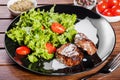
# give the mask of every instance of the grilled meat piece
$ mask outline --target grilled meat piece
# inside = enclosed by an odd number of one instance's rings
[[[70,43],[68,43],[61,46],[61,47],[57,49],[56,53],[56,57],[57,59],[58,60],[64,64],[68,66],[74,66],[80,64],[80,62],[81,62],[83,58],[83,54],[79,48],[78,50],[78,47],[74,44]]]
[[[90,40],[82,33],[79,33],[75,35],[75,40],[74,38],[75,42],[74,43],[80,48],[86,51],[87,51],[88,54],[91,55],[95,54],[97,50],[97,49],[94,43]]]

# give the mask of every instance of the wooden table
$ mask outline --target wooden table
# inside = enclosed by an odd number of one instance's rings
[[[96,73],[106,62],[103,63],[103,64],[91,71],[86,74],[83,73],[82,75],[76,74],[77,75],[65,76],[45,76],[33,73],[25,70],[20,67],[13,62],[8,56],[5,50],[4,43],[4,38],[5,32],[8,27],[9,23],[10,24],[14,17],[11,15],[6,6],[6,4],[8,0],[0,0],[0,80],[73,80],[80,79],[80,78],[90,74]],[[112,79],[119,80],[120,78],[120,67],[118,68],[114,71],[112,73],[106,74],[102,74],[100,73],[93,76],[88,79],[90,80],[98,80],[96,79],[103,80],[109,79],[114,80]],[[117,54],[120,52],[120,21],[118,22],[110,23],[115,31],[116,35],[116,44],[111,56],[109,57],[112,58]],[[38,6],[40,6],[50,4],[73,4],[73,0],[37,0],[38,4]]]

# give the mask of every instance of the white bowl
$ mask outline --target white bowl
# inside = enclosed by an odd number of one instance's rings
[[[84,7],[85,6],[80,6],[85,8],[86,8],[90,10],[91,10],[96,6],[97,0],[94,0],[94,3],[92,5],[86,6]],[[75,6],[79,6],[81,5],[77,4],[76,0],[73,1],[75,2],[73,2]]]
[[[12,10],[10,7],[10,5],[11,5],[18,1],[22,1],[20,0],[9,0],[7,4],[7,7],[13,16],[16,16],[24,12]],[[34,8],[37,7],[37,1],[35,0],[29,0],[34,4]]]
[[[96,8],[96,12],[101,16],[107,20],[109,22],[116,22],[120,21],[120,16],[106,16],[102,14],[98,11],[97,6]]]

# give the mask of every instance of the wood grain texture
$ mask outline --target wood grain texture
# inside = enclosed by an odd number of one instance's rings
[[[1,19],[5,18],[9,19],[7,18],[13,18],[13,17],[6,6],[0,6],[0,19],[3,18]],[[0,1],[1,1],[2,0],[0,0]]]
[[[120,67],[118,68],[114,71],[113,72],[108,74],[104,74],[100,73],[95,75],[96,76],[92,76],[91,78],[88,79],[91,80],[119,80],[120,78],[120,73],[119,75],[120,69]]]
[[[10,58],[6,52],[5,49],[0,49],[0,66],[8,65],[13,64],[15,63],[10,59]]]
[[[4,34],[0,34],[0,48],[4,48]]]
[[[0,21],[0,31],[1,33],[6,31],[12,20],[13,19],[3,19],[1,20]]]

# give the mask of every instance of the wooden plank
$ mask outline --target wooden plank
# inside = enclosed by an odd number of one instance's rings
[[[110,24],[113,26],[118,26],[119,25],[120,26],[119,22],[120,24],[120,21],[117,22],[111,22]]]
[[[119,74],[120,75],[119,73],[120,69],[120,67],[118,68],[114,71],[113,72],[108,74],[104,74],[100,73],[96,75],[91,77],[91,78],[88,79],[91,80],[97,80],[95,79],[100,80],[110,80],[108,79],[113,80],[119,80],[120,78]]]
[[[0,80],[68,80],[67,77],[63,77],[59,78],[59,76],[44,76],[37,74],[33,73],[22,68],[16,65],[11,65],[13,66],[0,66],[0,73],[1,71],[0,76]]]
[[[0,19],[3,18],[13,18],[13,17],[10,13],[7,7],[5,6],[0,6]],[[3,0],[0,0],[1,1]]]
[[[9,0],[0,0],[0,5],[6,5],[8,1]]]
[[[40,4],[72,4],[73,2],[73,0],[46,0],[48,1],[44,0],[37,0],[37,3]],[[9,0],[0,0],[0,5],[6,5],[8,1]]]
[[[0,66],[0,73],[1,71],[0,76],[0,80],[76,80],[76,75],[64,76],[47,76],[33,73],[29,71],[27,71],[23,69],[16,65],[12,66]],[[79,73],[77,77],[80,79]],[[84,75],[86,74],[81,74]]]
[[[0,49],[0,67],[2,65],[6,65],[13,64],[13,62],[7,54],[5,50],[6,49]]]
[[[4,48],[4,34],[0,34],[0,48]]]
[[[4,19],[0,20],[0,24],[1,22],[0,27],[0,32],[5,32],[12,20],[13,19],[5,19],[3,20]]]

